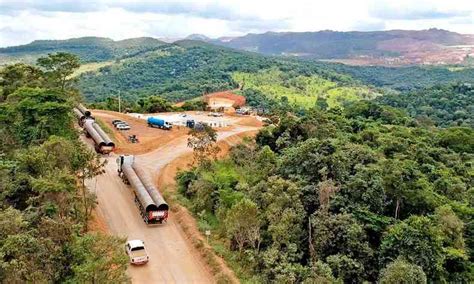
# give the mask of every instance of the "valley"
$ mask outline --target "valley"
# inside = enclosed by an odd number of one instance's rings
[[[0,282],[11,283],[400,283],[471,283],[474,254],[472,169],[474,153],[474,69],[471,64],[472,36],[430,28],[422,31],[336,32],[272,32],[214,39],[196,34],[170,43],[147,36],[116,41],[101,37],[86,37],[63,40],[38,40],[29,44],[0,49]],[[132,240],[142,241],[139,258],[123,245]]]

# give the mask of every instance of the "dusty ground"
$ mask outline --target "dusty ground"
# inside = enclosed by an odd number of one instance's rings
[[[139,119],[128,115],[110,111],[98,110],[92,110],[93,115],[104,122],[114,133],[116,145],[116,149],[114,152],[118,154],[144,154],[159,148],[164,144],[179,137],[187,136],[188,129],[184,127],[175,127],[169,131],[156,128],[150,128],[143,119]],[[233,125],[228,127],[217,129],[220,131],[232,130],[233,128],[243,126],[258,127],[262,127],[262,122],[254,117],[248,116],[226,116],[226,118],[232,121]],[[131,130],[125,131],[116,131],[111,122],[115,119],[120,119],[125,121],[131,126]],[[128,135],[137,135],[140,142],[135,144],[128,141]],[[186,112],[194,115],[197,112]]]
[[[203,257],[194,247],[194,238],[202,237],[197,230],[194,220],[187,211],[179,210],[171,213],[167,223],[163,225],[147,226],[140,217],[138,209],[134,203],[131,188],[123,183],[117,175],[117,169],[115,161],[117,154],[103,157],[108,161],[104,174],[88,182],[89,188],[97,194],[98,205],[92,225],[101,231],[107,230],[111,233],[129,239],[142,239],[145,243],[151,260],[147,265],[136,267],[131,265],[128,271],[133,283],[212,283],[216,281],[208,265],[204,262]],[[136,156],[136,161],[142,165],[155,179],[159,179],[158,174],[170,163],[180,157],[189,157],[191,152],[187,145],[186,129],[167,131],[158,129],[148,128],[142,120],[137,121],[125,115],[111,112],[93,111],[93,115],[103,120],[110,125],[111,120],[117,118],[126,120],[133,128],[137,130],[143,142],[136,144],[128,143],[123,135],[114,130],[117,140],[118,152],[135,153],[143,153]],[[218,131],[218,141],[226,139],[232,144],[239,140],[238,135],[244,132],[256,131],[259,127],[236,124],[235,127]],[[224,262],[220,260],[223,270],[230,273]],[[89,143],[90,139],[81,138]],[[253,124],[246,120],[244,124]]]

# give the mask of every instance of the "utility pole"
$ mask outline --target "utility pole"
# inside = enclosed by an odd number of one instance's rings
[[[119,113],[121,113],[121,100],[120,91],[119,89],[118,96],[118,103]]]

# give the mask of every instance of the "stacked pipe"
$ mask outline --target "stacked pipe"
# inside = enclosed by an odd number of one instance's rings
[[[78,104],[77,108],[87,117],[91,116],[91,112],[87,109],[81,104]]]
[[[168,210],[168,205],[158,190],[155,186],[150,178],[144,171],[141,167],[139,167],[137,163],[133,163],[132,166],[138,176],[142,182],[144,186],[155,203],[158,207],[159,210]]]
[[[129,163],[124,163],[122,166],[122,170],[129,182],[135,190],[136,196],[144,208],[146,212],[158,210],[158,208],[149,194],[144,185],[132,167]]]
[[[95,122],[92,120],[88,120],[84,122],[84,127],[88,134],[90,135],[97,145],[102,146],[106,146],[107,144],[102,136],[98,133],[94,127]]]
[[[90,120],[94,120],[94,117],[92,116],[90,111],[85,108],[82,104],[78,104],[78,106],[74,108],[73,107],[73,112],[74,112],[78,120],[79,125],[82,127],[83,127],[84,121],[90,119]]]
[[[108,147],[109,146],[115,146],[111,139],[109,137],[102,129],[98,124],[94,122],[92,125],[93,127],[102,138]]]
[[[135,193],[136,199],[139,203],[144,220],[148,223],[161,223],[167,220],[169,206],[154,185],[152,181],[142,168],[139,167],[135,161],[134,155],[122,155],[116,159],[119,169],[119,175],[122,175],[131,185]]]
[[[83,124],[86,131],[92,138],[94,141],[96,145],[96,150],[101,153],[106,154],[112,152],[115,147],[115,145],[106,133],[102,130],[98,124],[96,124],[94,120],[86,119]]]

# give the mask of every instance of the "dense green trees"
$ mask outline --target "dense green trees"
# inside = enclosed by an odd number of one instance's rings
[[[443,127],[450,126],[463,126],[474,127],[474,88],[472,84],[465,83],[461,84],[457,84],[443,85],[439,85],[435,87],[428,88],[413,92],[408,92],[400,94],[392,94],[380,97],[378,101],[384,104],[403,109],[410,115],[417,118],[421,124],[432,124]]]
[[[401,258],[397,258],[395,261],[387,265],[387,267],[382,270],[380,280],[379,278],[381,284],[413,284],[418,283],[420,284],[427,283],[426,276],[422,269],[418,266],[413,264],[406,261]]]
[[[0,102],[0,131],[1,135],[0,160],[0,282],[54,283],[63,282],[79,283],[88,282],[108,282],[127,281],[125,273],[127,260],[120,245],[124,240],[102,235],[90,235],[87,231],[87,225],[90,220],[91,211],[95,204],[95,197],[86,187],[84,181],[101,173],[104,165],[98,155],[78,140],[78,135],[74,127],[71,112],[77,92],[68,83],[68,76],[77,66],[75,57],[64,54],[56,54],[40,60],[44,64],[44,71],[32,66],[18,65],[6,67],[0,75],[1,90],[5,100]]]
[[[256,142],[247,142],[233,148],[229,158],[178,175],[180,190],[192,202],[201,222],[207,222],[225,241],[229,250],[241,251],[232,258],[238,260],[244,273],[252,275],[254,281],[310,282],[317,278],[321,283],[337,280],[347,283],[375,282],[392,283],[457,282],[465,283],[473,281],[470,269],[472,265],[472,180],[471,175],[473,159],[471,148],[470,128],[448,128],[444,129],[419,127],[415,120],[405,115],[403,111],[372,102],[361,101],[346,106],[344,110],[316,108],[299,117],[288,113],[283,114],[276,125],[267,126],[256,136]],[[245,224],[240,220],[230,225],[230,215],[245,219],[245,213],[253,220],[248,225],[260,233],[258,251],[250,240],[244,241]],[[235,227],[241,228],[237,236]]]

